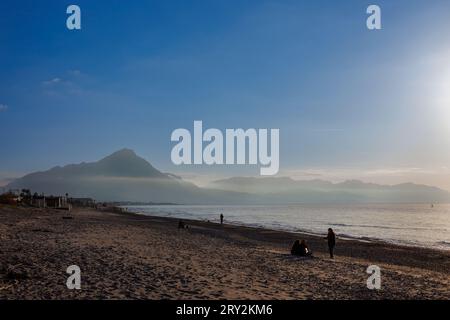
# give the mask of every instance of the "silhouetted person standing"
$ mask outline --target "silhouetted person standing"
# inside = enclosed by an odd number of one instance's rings
[[[220,214],[220,223],[223,224],[224,217],[223,214]]]
[[[328,246],[330,255],[330,258],[333,259],[334,257],[334,248],[336,243],[336,239],[334,231],[330,228],[329,227],[327,236],[326,238],[328,242]]]

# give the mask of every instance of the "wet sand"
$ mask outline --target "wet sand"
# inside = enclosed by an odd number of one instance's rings
[[[450,252],[380,243],[338,239],[334,260],[328,259],[326,240],[319,237],[292,233],[193,221],[186,221],[189,229],[177,230],[178,220],[174,219],[95,211],[90,209],[76,209],[70,212],[47,209],[17,208],[0,205],[0,299],[450,299]],[[289,256],[290,247],[294,239],[306,239],[314,253],[313,260]],[[369,290],[366,285],[368,266],[374,264],[381,268],[381,290]],[[81,290],[68,290],[66,268],[71,265],[78,265],[81,269]]]

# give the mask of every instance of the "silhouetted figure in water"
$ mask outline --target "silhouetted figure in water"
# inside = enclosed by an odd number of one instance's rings
[[[311,256],[312,254],[307,245],[305,240],[302,240],[301,242],[298,240],[296,240],[293,245],[291,249],[291,254],[293,255],[305,257],[307,256]]]
[[[333,259],[334,257],[334,248],[336,243],[336,239],[334,231],[330,228],[329,227],[327,237],[324,239],[327,239],[328,243],[329,252],[330,254],[330,258]]]
[[[223,223],[224,218],[223,214],[220,214],[220,220],[221,226]]]

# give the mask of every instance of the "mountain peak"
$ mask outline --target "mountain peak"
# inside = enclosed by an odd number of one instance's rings
[[[144,177],[167,178],[167,176],[156,169],[146,160],[144,158],[140,157],[131,149],[125,148],[115,152],[96,163],[96,166],[99,171],[113,176],[134,177]]]
[[[102,160],[106,159],[117,158],[123,159],[124,158],[133,158],[138,157],[134,150],[126,148],[124,148],[122,149],[117,151],[111,154],[103,159]]]

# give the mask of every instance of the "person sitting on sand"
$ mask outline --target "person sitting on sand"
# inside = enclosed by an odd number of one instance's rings
[[[311,256],[312,254],[312,253],[307,244],[305,240],[302,240],[300,244],[300,256]]]
[[[291,255],[298,255],[300,248],[299,250],[300,245],[300,241],[299,240],[295,240],[294,244],[292,246],[291,251]]]
[[[181,220],[179,220],[178,225],[178,229],[184,229],[185,227],[185,223]]]
[[[328,243],[329,252],[331,260],[332,259],[334,259],[334,248],[336,243],[336,239],[334,231],[333,232],[332,228],[329,228],[328,231],[327,237],[324,239],[327,239]]]
[[[293,245],[291,249],[291,254],[293,255],[305,257],[306,256],[311,256],[312,254],[307,245],[305,240],[302,240],[301,242],[298,240],[296,240]]]

